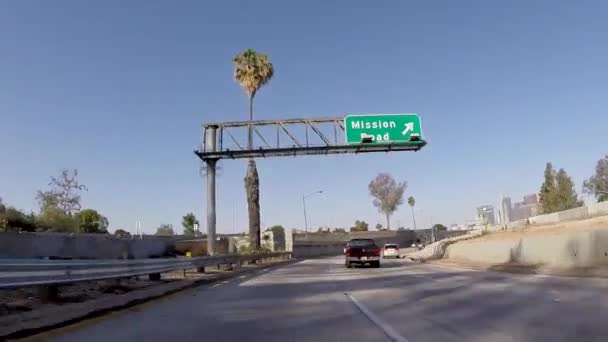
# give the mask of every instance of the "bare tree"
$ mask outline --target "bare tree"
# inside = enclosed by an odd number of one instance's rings
[[[357,232],[368,231],[369,225],[365,221],[361,220],[356,220],[354,224],[350,229],[351,232]]]
[[[154,234],[157,236],[174,236],[175,234],[172,225],[168,224],[161,224],[157,229],[156,233]]]
[[[86,186],[82,184],[78,181],[78,171],[75,169],[71,170],[63,169],[59,177],[50,177],[50,181],[48,185],[52,188],[48,191],[38,191],[37,197],[42,211],[50,207],[55,207],[59,209],[66,215],[71,215],[81,209],[81,199],[80,192],[87,190]]]
[[[403,195],[407,186],[406,182],[397,183],[389,173],[380,173],[375,179],[371,181],[368,187],[370,195],[374,197],[373,203],[378,209],[378,210],[386,215],[387,229],[390,230],[390,217],[403,202]]]

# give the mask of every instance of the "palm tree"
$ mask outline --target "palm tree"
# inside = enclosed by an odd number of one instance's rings
[[[414,230],[416,230],[416,225],[415,216],[414,212],[415,200],[413,196],[410,196],[408,199],[408,205],[410,205],[412,211],[412,215],[413,219]]]
[[[247,146],[249,150],[253,150],[253,99],[260,88],[269,82],[274,73],[273,66],[267,55],[258,53],[250,48],[234,57],[232,61],[234,65],[234,78],[243,87],[249,98],[249,113],[248,142]],[[251,247],[258,249],[260,248],[260,219],[259,196],[259,179],[255,161],[252,157],[248,163],[248,168],[245,180],[245,186],[247,194],[249,223],[249,238]]]

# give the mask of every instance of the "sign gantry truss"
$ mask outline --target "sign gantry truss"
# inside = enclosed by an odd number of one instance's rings
[[[427,144],[420,138],[407,141],[392,142],[368,141],[364,139],[359,143],[347,142],[346,135],[349,128],[345,126],[345,121],[343,117],[333,118],[270,120],[227,122],[203,125],[204,131],[204,139],[201,148],[195,152],[198,157],[205,161],[209,160],[247,158],[308,155],[378,152],[401,151],[418,151]],[[251,149],[247,147],[249,130],[251,130],[253,144]]]
[[[217,160],[225,159],[334,154],[401,151],[417,151],[427,145],[422,136],[419,116],[415,114],[385,114],[383,115],[350,115],[344,118],[298,119],[229,122],[202,125],[204,130],[202,147],[194,153],[207,165],[207,248],[210,255],[215,255],[216,231],[216,186],[215,181]]]

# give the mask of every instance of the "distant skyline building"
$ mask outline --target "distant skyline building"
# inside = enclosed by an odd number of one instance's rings
[[[536,194],[528,194],[530,195],[526,195],[523,197],[524,199],[523,203],[526,205],[533,205],[538,203],[537,196]]]
[[[512,211],[512,205],[511,198],[509,197],[503,197],[501,203],[501,223],[504,224],[511,222],[512,218],[511,219]]]
[[[491,205],[484,205],[477,208],[477,216],[482,223],[483,224],[488,224],[492,225],[496,224],[495,214],[494,207]]]
[[[514,203],[511,209],[510,221],[524,220],[528,218],[539,214],[539,207],[537,194],[528,194],[523,197],[523,201]]]

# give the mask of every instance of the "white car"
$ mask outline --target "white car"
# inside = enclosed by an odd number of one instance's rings
[[[399,250],[399,246],[396,244],[385,244],[383,250],[382,250],[384,259],[385,258],[400,258]]]

